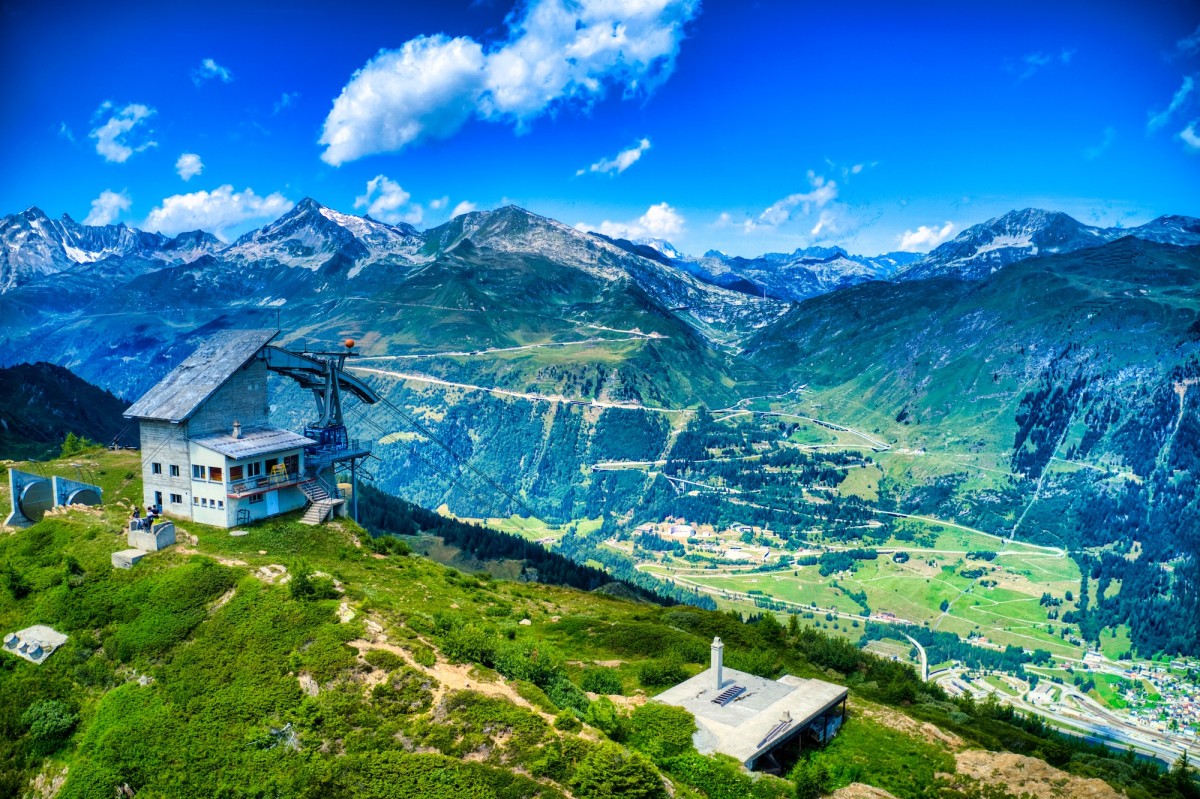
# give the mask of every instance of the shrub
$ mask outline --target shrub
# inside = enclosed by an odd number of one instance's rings
[[[369,649],[363,657],[368,663],[377,668],[386,671],[392,671],[405,665],[405,661],[399,656],[389,651],[380,649]]]
[[[585,719],[587,723],[599,730],[613,740],[619,742],[625,740],[628,730],[629,716],[622,713],[612,700],[602,695],[596,700],[590,703]]]
[[[650,702],[635,709],[629,718],[627,745],[648,756],[657,764],[662,764],[667,759],[693,751],[692,736],[697,729],[693,715],[685,709],[656,702]]]
[[[419,644],[413,644],[407,647],[417,663],[428,668],[433,667],[436,663],[436,656],[434,652],[430,647]]]
[[[535,707],[547,713],[554,714],[560,710],[550,699],[542,689],[530,682],[522,680],[515,680],[512,685],[517,694]]]
[[[58,700],[44,700],[35,703],[29,707],[21,717],[22,725],[27,727],[32,738],[40,742],[61,740],[67,736],[77,723],[78,717],[67,704]]]
[[[619,673],[614,669],[603,667],[592,667],[584,670],[581,681],[581,686],[584,691],[605,695],[619,695],[623,693],[623,685]]]
[[[577,715],[569,711],[561,711],[556,716],[554,723],[555,728],[563,731],[570,732],[581,729],[582,723]]]
[[[638,669],[638,680],[644,686],[650,688],[674,685],[687,679],[688,675],[678,655],[673,652],[661,660],[644,662]]]
[[[22,574],[15,569],[11,563],[6,563],[0,571],[0,583],[11,596],[15,600],[20,600],[29,594],[31,590],[31,586]]]
[[[404,666],[397,670],[387,682],[373,688],[372,698],[383,708],[402,714],[409,714],[423,712],[431,707],[433,699],[433,689],[437,687],[437,680],[412,668]]]
[[[574,709],[582,715],[587,713],[589,701],[585,694],[564,675],[560,674],[546,690],[548,697],[559,707],[565,709]]]
[[[552,684],[562,670],[562,656],[547,644],[530,640],[503,642],[497,647],[494,658],[494,664],[497,671],[511,679],[526,680],[542,687]]]
[[[570,782],[576,795],[582,799],[664,799],[667,795],[660,776],[647,758],[635,752],[630,752],[614,744],[605,743],[586,756],[579,764]]]

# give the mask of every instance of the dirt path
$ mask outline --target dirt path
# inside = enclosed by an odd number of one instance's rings
[[[360,655],[372,649],[388,651],[402,658],[411,667],[436,679],[439,686],[433,691],[434,697],[433,702],[434,706],[438,705],[450,691],[469,690],[491,696],[505,699],[540,716],[549,723],[553,724],[554,716],[539,709],[517,694],[511,685],[502,681],[491,682],[483,681],[471,677],[470,672],[473,667],[463,664],[451,664],[439,659],[432,668],[426,667],[416,662],[408,651],[397,645],[382,641],[373,641],[362,639],[348,641],[349,646],[359,651]]]

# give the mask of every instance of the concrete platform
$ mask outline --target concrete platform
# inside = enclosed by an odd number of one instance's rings
[[[787,741],[808,732],[822,742],[833,735],[841,724],[842,712],[840,706],[848,696],[847,688],[820,680],[798,678],[788,674],[776,681],[723,666],[720,639],[714,641],[713,667],[655,697],[656,701],[688,709],[696,719],[698,730],[692,738],[697,750],[704,754],[718,752],[733,756],[749,768],[763,755]],[[724,705],[713,701],[725,697]]]
[[[4,650],[39,665],[58,648],[68,640],[68,636],[58,632],[45,625],[35,625],[4,637],[3,646]]]
[[[169,521],[155,524],[152,529],[138,529],[132,528],[127,531],[127,542],[130,547],[146,551],[158,551],[176,543],[176,532],[174,523]]]
[[[146,556],[147,551],[139,549],[128,549],[113,553],[111,558],[112,564],[115,568],[130,569]]]

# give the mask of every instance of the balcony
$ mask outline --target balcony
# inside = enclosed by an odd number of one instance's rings
[[[290,486],[298,485],[301,481],[301,474],[297,471],[292,472],[258,476],[230,482],[227,489],[227,496],[232,499],[241,498],[255,494]]]

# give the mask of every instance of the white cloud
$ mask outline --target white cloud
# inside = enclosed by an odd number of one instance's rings
[[[1179,138],[1190,152],[1200,152],[1200,135],[1197,134],[1196,128],[1198,121],[1193,121],[1183,130],[1178,135]]]
[[[101,226],[113,223],[122,211],[127,211],[131,206],[131,200],[127,193],[123,191],[118,193],[110,190],[104,190],[98,197],[91,202],[91,209],[84,221],[85,225]]]
[[[143,229],[171,234],[199,229],[207,230],[224,239],[226,230],[248,221],[278,217],[291,208],[293,203],[277,192],[261,198],[248,188],[236,193],[231,185],[225,184],[213,190],[174,195],[163,199],[160,205],[152,210],[142,225]]]
[[[934,248],[949,238],[955,230],[955,225],[948,220],[940,229],[935,226],[920,226],[916,231],[906,230],[902,235],[898,237],[900,250],[908,252],[926,251]]]
[[[156,113],[154,109],[141,104],[129,104],[116,111],[112,103],[104,102],[97,111],[96,118],[102,117],[106,112],[112,112],[108,119],[89,133],[89,137],[96,140],[96,152],[109,162],[123,163],[135,153],[157,146],[157,142],[147,139],[153,132],[148,129],[145,122],[149,117]]]
[[[378,220],[391,224],[402,222],[419,225],[423,219],[423,208],[417,204],[407,205],[411,195],[396,182],[381,174],[368,181],[365,194],[355,198],[354,208],[365,208],[368,215]]]
[[[61,121],[58,130],[58,135],[63,138],[74,144],[76,140],[73,132],[65,121]]]
[[[1115,141],[1116,136],[1116,132],[1114,128],[1110,126],[1105,128],[1102,141],[1098,144],[1084,149],[1083,156],[1086,160],[1093,160],[1101,155],[1110,148]]]
[[[1077,50],[1062,48],[1057,56],[1040,51],[1027,54],[1018,58],[1010,58],[1006,60],[1005,67],[1007,71],[1016,75],[1019,82],[1032,77],[1043,68],[1056,62],[1068,67]]]
[[[656,238],[668,239],[684,232],[685,219],[680,213],[665,202],[648,207],[645,214],[632,222],[616,222],[605,220],[596,228],[580,223],[575,226],[580,230],[595,230],[609,237],[629,239]]]
[[[294,105],[301,96],[299,92],[291,92],[293,93],[284,92],[277,101],[273,104],[272,115],[276,115],[285,109]]]
[[[429,202],[429,206],[431,210],[440,210],[448,205],[449,199],[448,195],[443,197],[434,199]]]
[[[463,200],[454,207],[450,213],[450,217],[453,218],[477,210],[476,204],[472,202]]]
[[[327,116],[319,143],[326,146],[321,159],[335,166],[372,154],[399,150],[427,139],[449,137],[471,118],[511,123],[521,131],[535,118],[571,102],[590,104],[616,85],[627,97],[650,92],[670,76],[686,24],[699,12],[699,0],[542,0],[529,0],[509,14],[505,39],[483,44],[468,37],[422,36],[406,41],[399,49],[382,51],[351,77]]]
[[[206,58],[202,60],[200,67],[191,70],[191,77],[194,84],[198,86],[210,79],[218,79],[224,83],[230,83],[233,79],[233,74],[229,69],[219,64],[212,58]]]
[[[649,138],[643,138],[632,147],[621,151],[612,159],[604,158],[592,164],[588,168],[578,170],[575,176],[581,176],[588,172],[599,173],[622,173],[639,160],[644,152],[651,148],[651,144]]]
[[[183,153],[177,160],[175,166],[177,172],[184,181],[188,181],[193,177],[200,174],[203,170],[204,166],[200,156],[194,153]]]
[[[1194,80],[1192,76],[1185,76],[1180,87],[1173,96],[1169,105],[1165,110],[1150,115],[1147,124],[1147,131],[1152,132],[1162,127],[1169,121],[1173,114],[1181,108],[1194,87]]]
[[[1188,56],[1195,53],[1200,52],[1200,25],[1191,35],[1177,41],[1176,46],[1176,56]]]
[[[821,209],[833,202],[839,196],[836,182],[815,174],[811,169],[807,174],[811,188],[809,192],[794,193],[777,201],[767,208],[754,220],[746,220],[743,227],[747,233],[759,227],[777,227],[796,217],[797,208],[806,216],[814,209]]]

